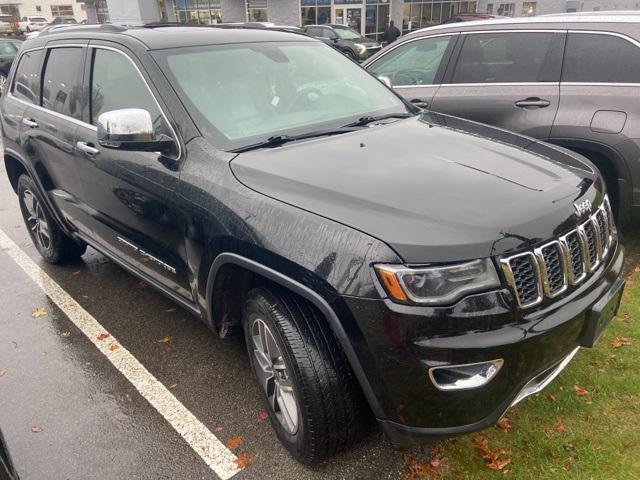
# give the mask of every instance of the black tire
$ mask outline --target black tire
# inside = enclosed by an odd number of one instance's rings
[[[47,262],[54,264],[63,264],[79,258],[86,250],[87,246],[76,242],[63,232],[44,204],[38,189],[33,180],[28,175],[24,174],[19,177],[17,186],[20,208],[29,234],[38,251]],[[43,225],[46,225],[46,235],[43,235]],[[30,201],[35,199],[37,205]]]
[[[365,430],[367,409],[353,373],[339,344],[319,312],[314,306],[300,297],[285,290],[275,287],[270,289],[256,288],[248,293],[244,308],[243,325],[251,364],[255,377],[259,380],[261,371],[254,341],[254,329],[261,319],[270,331],[284,362],[286,381],[292,386],[297,408],[297,423],[295,431],[283,424],[282,415],[278,416],[265,387],[258,381],[260,390],[272,424],[280,441],[296,460],[308,465],[316,464],[352,446]]]

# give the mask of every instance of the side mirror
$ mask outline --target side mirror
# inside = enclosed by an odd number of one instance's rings
[[[392,88],[393,87],[391,79],[387,76],[378,76],[378,79],[383,83],[390,88]]]
[[[154,134],[153,121],[149,112],[142,109],[121,109],[103,113],[98,118],[97,133],[98,143],[105,148],[116,149],[128,151],[145,151],[167,153],[173,150],[175,146],[174,140],[164,134],[157,138]]]

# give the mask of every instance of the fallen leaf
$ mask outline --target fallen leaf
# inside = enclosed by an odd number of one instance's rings
[[[82,295],[83,300],[84,299],[88,299],[90,297],[87,295]]]
[[[229,449],[233,450],[238,448],[239,447],[243,444],[243,438],[240,436],[235,436],[227,439],[226,445]]]
[[[626,345],[627,346],[631,344],[629,337],[616,337],[616,338],[612,340],[611,345],[615,348],[619,348]]]
[[[65,331],[67,332],[62,332],[61,335],[62,337],[66,337],[64,338],[70,337],[71,333],[72,332]]]
[[[137,288],[144,289],[148,287],[148,285],[147,283],[143,281],[139,281],[137,285]]]
[[[37,426],[33,426],[32,425],[31,430],[33,433],[38,433],[42,432],[42,428],[41,428]]]
[[[258,414],[258,419],[261,421],[263,421],[267,419],[268,417],[268,413],[264,411],[263,411]]]
[[[502,449],[494,451],[489,447],[488,438],[482,435],[480,435],[473,438],[473,444],[476,450],[479,452],[486,463],[487,467],[493,470],[501,470],[512,462],[506,450]]]
[[[176,311],[176,308],[170,308],[164,311],[167,313],[171,313]]]
[[[33,311],[32,316],[34,318],[38,318],[47,315],[46,310],[42,307],[38,307]]]
[[[588,393],[589,393],[585,388],[575,385],[574,388],[576,395],[580,396],[584,396]]]
[[[498,426],[503,430],[507,432],[511,431],[512,427],[511,427],[509,419],[506,417],[502,417],[497,423]]]
[[[110,334],[105,332],[104,332],[97,336],[97,340],[101,341],[106,339],[106,338],[110,337]]]
[[[49,354],[45,351],[44,350],[41,354],[41,356],[46,356]]]
[[[222,431],[223,429],[222,427],[218,426],[214,428],[214,432],[218,433]]]
[[[558,420],[555,425],[554,430],[557,432],[561,432],[565,430],[565,426],[561,420]]]
[[[164,353],[172,353],[174,350],[170,347],[168,346],[164,348]]]
[[[547,398],[547,400],[551,402],[555,402],[556,398],[553,394],[548,394],[546,398]]]
[[[81,270],[77,270],[73,272],[72,273],[73,276],[77,276],[81,274]]]
[[[171,337],[170,336],[166,336],[159,340],[158,339],[158,343],[167,343],[171,341]]]
[[[0,368],[0,377],[2,377],[6,374],[8,370],[4,368]]]
[[[242,470],[252,463],[254,459],[253,458],[252,456],[245,452],[243,452],[239,454],[234,462],[238,468]]]
[[[108,348],[110,351],[114,351],[118,349],[119,347],[120,346],[116,343],[114,342],[110,344]]]
[[[177,387],[178,384],[174,384],[170,385],[170,388],[174,388]]]
[[[640,273],[640,266],[636,266],[634,269],[635,274],[636,273]]]

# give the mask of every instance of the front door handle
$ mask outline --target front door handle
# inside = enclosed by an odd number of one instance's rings
[[[82,142],[78,141],[76,145],[77,148],[85,153],[90,156],[94,156],[99,154],[100,150],[94,147],[90,144],[86,142]]]
[[[29,128],[38,128],[39,126],[37,122],[32,119],[27,118],[23,118],[21,123]]]
[[[426,101],[422,99],[418,98],[415,98],[410,100],[410,103],[417,107],[424,109],[426,109],[429,107],[429,103]]]
[[[514,102],[516,107],[525,108],[544,108],[549,106],[550,102],[547,100],[541,99],[537,97],[530,97],[523,100],[518,101]]]

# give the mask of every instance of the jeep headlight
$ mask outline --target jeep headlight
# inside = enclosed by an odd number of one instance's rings
[[[496,269],[490,259],[482,259],[451,265],[414,268],[401,265],[379,264],[373,266],[385,290],[393,300],[405,303],[412,303],[424,305],[449,305],[468,294],[495,288],[501,285]]]
[[[363,55],[366,51],[366,47],[362,44],[355,44],[354,46],[357,52],[361,55]]]

